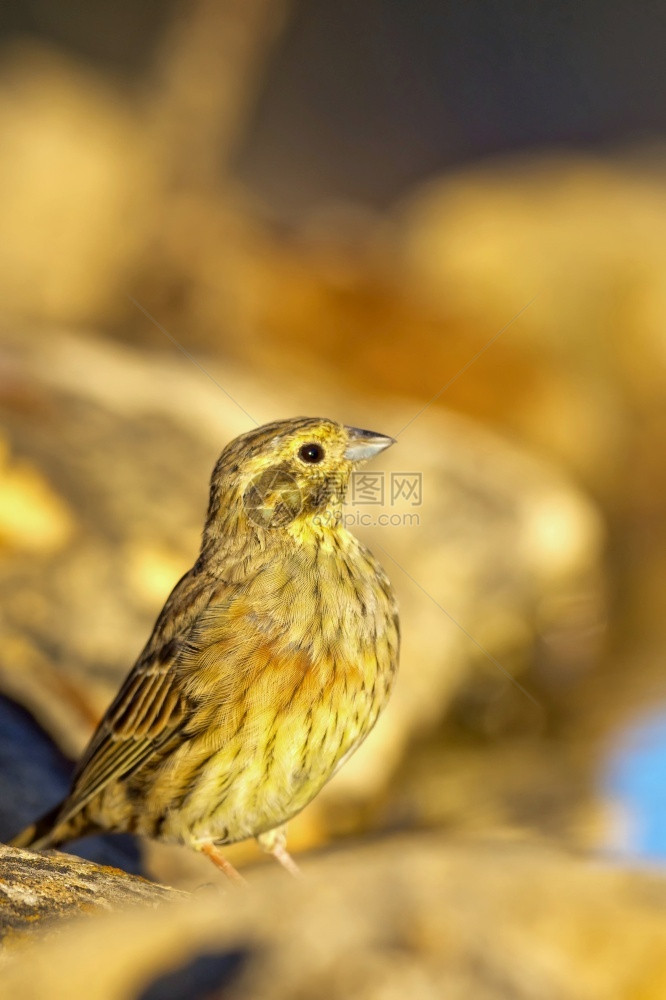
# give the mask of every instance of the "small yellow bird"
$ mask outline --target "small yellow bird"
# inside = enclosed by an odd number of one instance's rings
[[[285,823],[306,806],[370,732],[389,696],[398,663],[399,627],[395,596],[383,569],[343,524],[342,507],[352,469],[394,443],[392,438],[318,418],[299,418],[267,424],[241,436],[225,447],[214,469],[200,555],[192,569],[177,583],[157,620],[150,639],[95,732],[77,768],[70,793],[60,805],[12,840],[13,846],[47,848],[100,830],[136,832],[166,841],[183,843],[207,855],[229,878],[241,878],[218,847],[253,837],[295,875],[299,871],[286,849]]]

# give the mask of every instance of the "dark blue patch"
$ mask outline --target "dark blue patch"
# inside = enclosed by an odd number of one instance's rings
[[[251,954],[247,948],[199,955],[177,969],[165,973],[156,978],[137,996],[136,1000],[212,1000],[213,996],[217,997],[222,989],[231,985],[243,971]]]
[[[63,799],[68,792],[74,766],[27,710],[7,697],[0,695],[0,842],[5,842]],[[131,874],[145,875],[139,846],[132,836],[124,834],[89,837],[63,846],[65,851],[97,863],[120,868]]]

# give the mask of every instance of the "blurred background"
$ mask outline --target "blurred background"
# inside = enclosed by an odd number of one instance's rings
[[[321,414],[399,437],[377,468],[385,488],[349,504],[354,529],[381,559],[400,595],[404,641],[400,679],[387,714],[362,750],[291,827],[293,849],[319,849],[346,838],[432,828],[474,836],[531,836],[602,856],[662,863],[666,857],[664,767],[666,762],[665,587],[666,283],[666,120],[663,12],[627,1],[528,3],[251,0],[25,1],[0,9],[0,594],[3,642],[0,654],[0,838],[7,837],[64,794],[73,760],[143,644],[170,588],[195,559],[213,462],[227,440],[257,423],[299,414]],[[186,887],[211,878],[199,858],[179,849],[102,843],[91,854]],[[228,852],[237,865],[261,860],[252,844]]]

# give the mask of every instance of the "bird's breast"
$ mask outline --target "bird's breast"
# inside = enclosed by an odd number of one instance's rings
[[[205,707],[206,724],[194,739],[199,763],[187,796],[188,806],[201,817],[198,829],[223,828],[232,841],[275,828],[303,808],[370,731],[388,698],[397,664],[398,639],[395,603],[387,580],[366,553],[330,559],[318,557],[294,565],[277,560],[240,593],[218,622],[207,625],[212,642],[203,659],[205,681],[193,692]],[[203,804],[217,802],[211,814],[206,814]]]

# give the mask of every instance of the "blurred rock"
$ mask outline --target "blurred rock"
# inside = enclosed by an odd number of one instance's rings
[[[658,331],[645,329],[642,309],[635,315],[620,307],[625,298],[638,306],[640,295],[653,304],[659,272],[666,252],[661,236],[666,219],[665,146],[605,156],[548,153],[507,156],[426,183],[404,202],[399,213],[400,239],[409,276],[441,313],[474,313],[478,320],[497,307],[509,317],[533,297],[540,302],[539,310],[529,314],[526,325],[513,333],[529,347],[537,328],[549,349],[560,352],[565,348],[579,360],[593,361],[595,343],[629,325],[644,336]],[[584,338],[580,326],[588,321]]]
[[[231,158],[248,124],[259,91],[263,68],[288,16],[289,0],[197,0],[184,5],[163,5],[162,18],[154,11],[140,22],[147,33],[151,21],[162,22],[162,32],[146,41],[138,80],[110,71],[98,60],[85,62],[78,53],[47,43],[48,31],[35,36],[12,35],[2,44],[0,82],[0,225],[4,236],[0,250],[0,319],[29,322],[118,325],[132,313],[127,295],[136,285],[136,276],[150,270],[153,261],[173,279],[171,294],[188,283],[169,269],[170,256],[161,250],[178,224],[179,206],[205,190],[209,215],[212,204],[224,203]]]
[[[0,436],[0,552],[3,548],[43,554],[57,551],[70,539],[73,527],[70,513],[66,505],[45,480],[39,471],[26,462],[16,463],[11,460],[7,443]]]
[[[276,867],[251,873],[248,891],[207,892],[149,912],[129,908],[94,919],[80,917],[46,941],[38,934],[3,965],[0,995],[8,998],[65,1000],[85,996],[89,1000],[201,998],[222,995],[230,1000],[254,997],[353,1000],[396,998],[470,1000],[660,1000],[666,989],[666,882],[661,877],[591,864],[533,843],[498,841],[448,843],[439,836],[415,835],[382,841],[304,861],[305,880],[297,884]]]
[[[524,438],[561,456],[596,490],[618,489],[619,457],[629,445],[626,407],[644,410],[663,398],[664,370],[663,325],[666,314],[666,294],[662,278],[666,261],[666,148],[657,146],[604,156],[544,152],[503,158],[426,183],[405,201],[395,215],[394,247],[399,271],[417,301],[428,304],[444,322],[454,317],[471,330],[489,329],[488,338],[531,302],[506,337],[519,348],[535,380],[532,393],[523,394],[516,378],[495,417],[509,421]]]
[[[0,130],[4,138],[0,151],[0,223],[4,234],[0,251],[0,293],[4,314],[23,320],[46,317],[52,322],[82,322],[127,311],[122,290],[146,241],[154,216],[159,179],[156,151],[150,144],[150,134],[136,107],[121,93],[90,70],[45,46],[17,42],[4,48],[0,78]]]

